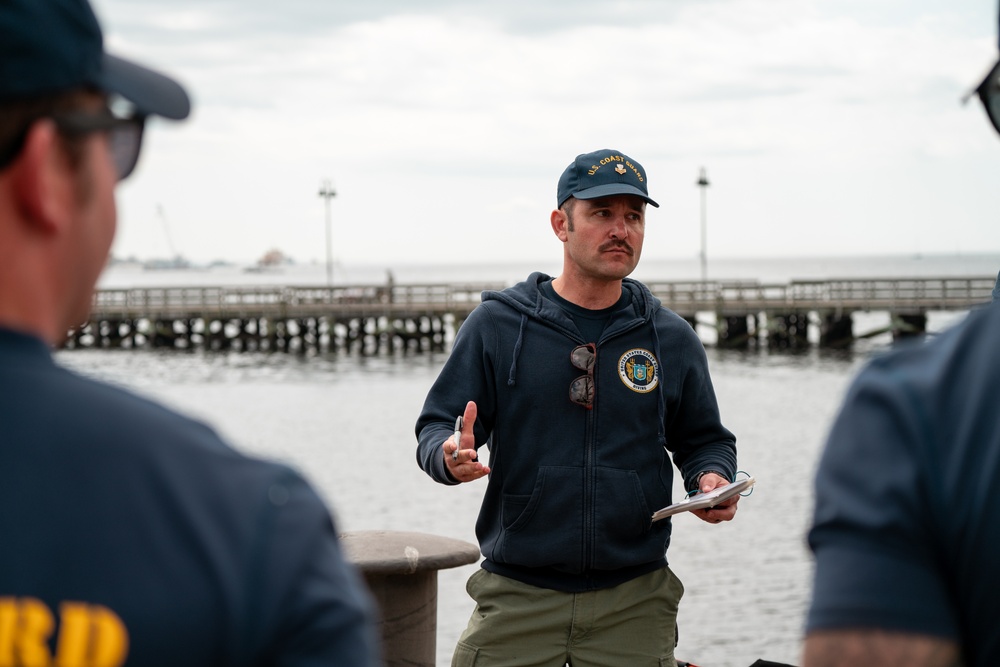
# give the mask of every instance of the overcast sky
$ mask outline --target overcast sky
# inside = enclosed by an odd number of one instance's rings
[[[959,101],[997,59],[997,0],[410,0],[93,0],[110,50],[175,75],[193,95],[194,112],[186,123],[152,122],[137,172],[119,188],[117,256],[166,257],[176,252],[201,263],[217,259],[252,262],[274,247],[301,262],[325,261],[325,209],[319,186],[329,178],[337,196],[330,202],[334,261],[348,265],[551,259],[562,255],[548,222],[559,174],[579,153],[610,147],[636,158],[647,170],[651,196],[662,204],[648,213],[644,258],[695,257],[700,251],[699,167],[707,168],[708,255],[740,257],[1000,251],[1000,144],[976,99],[964,107]]]

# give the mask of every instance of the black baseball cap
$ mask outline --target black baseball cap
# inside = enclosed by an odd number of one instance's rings
[[[90,86],[109,94],[118,94],[133,104],[138,115],[157,115],[176,120],[186,118],[190,111],[190,100],[184,89],[173,79],[137,64],[104,52],[102,31],[88,0],[0,0],[0,101],[28,98]]]
[[[557,191],[557,207],[561,207],[564,202],[571,197],[579,199],[593,199],[612,195],[629,194],[638,196],[654,207],[660,206],[648,196],[646,172],[638,162],[618,151],[610,149],[605,149],[594,152],[578,155],[573,163],[566,168],[559,180]]]

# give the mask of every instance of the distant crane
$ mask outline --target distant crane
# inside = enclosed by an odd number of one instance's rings
[[[173,259],[180,257],[173,244],[168,223],[165,214],[164,207],[159,202],[156,206],[157,216],[160,219],[161,223],[170,253],[170,257]]]
[[[163,262],[153,260],[152,265],[156,268],[187,268],[188,264],[187,260],[176,250],[171,237],[169,225],[165,214],[164,207],[159,202],[156,206],[157,216],[161,223],[167,243],[170,254],[170,258]]]

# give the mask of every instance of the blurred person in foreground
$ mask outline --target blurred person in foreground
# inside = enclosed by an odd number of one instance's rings
[[[106,261],[116,226],[114,187],[136,166],[145,117],[154,115],[181,120],[189,114],[188,95],[174,80],[104,52],[100,27],[87,0],[0,0],[0,536],[0,665],[70,667],[256,665],[376,665],[378,656],[370,600],[359,576],[343,557],[330,515],[313,489],[292,469],[239,455],[205,426],[117,388],[81,377],[55,364],[51,351],[71,329],[86,320],[95,283]],[[120,115],[118,96],[128,103],[128,112]]]
[[[612,149],[580,155],[562,173],[549,223],[563,247],[563,271],[556,279],[538,272],[511,289],[483,293],[483,301],[459,328],[450,356],[429,393],[416,426],[419,465],[437,482],[453,485],[489,476],[476,528],[483,561],[466,586],[477,605],[453,655],[453,665],[558,667],[568,663],[577,666],[674,666],[675,619],[684,586],[666,564],[672,521],[651,522],[651,513],[671,503],[674,458],[688,490],[706,491],[730,483],[736,472],[735,438],[722,424],[703,345],[691,325],[664,307],[642,283],[628,278],[639,261],[644,239],[646,205],[658,206],[648,195],[646,173],[638,162]],[[713,525],[734,518],[738,496],[723,506],[695,513]],[[480,463],[478,449],[489,447],[489,465]],[[458,442],[454,437],[457,415],[464,418]]]
[[[883,667],[1000,666],[1000,619],[995,611],[1000,554],[1000,494],[997,490],[1000,467],[1000,306],[994,301],[929,343],[901,348],[871,362],[853,383],[830,434],[816,477],[816,509],[808,540],[816,559],[814,590],[807,620],[804,667],[876,665]],[[1000,133],[1000,60],[976,90],[995,129]]]

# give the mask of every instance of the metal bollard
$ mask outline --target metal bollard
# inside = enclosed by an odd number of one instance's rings
[[[379,627],[386,667],[412,666],[434,667],[436,658],[437,594],[437,571],[477,562],[480,555],[478,547],[467,542],[429,534],[391,531],[360,531],[340,534],[340,538],[347,556],[362,572],[380,611]]]

